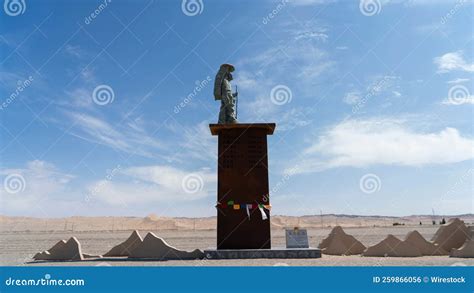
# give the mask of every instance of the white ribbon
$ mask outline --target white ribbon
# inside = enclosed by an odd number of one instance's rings
[[[262,220],[267,220],[268,219],[267,216],[262,207],[259,206],[259,210],[260,210],[262,216]]]
[[[249,206],[247,203],[246,207],[246,211],[248,216],[249,221],[250,219],[250,215]]]

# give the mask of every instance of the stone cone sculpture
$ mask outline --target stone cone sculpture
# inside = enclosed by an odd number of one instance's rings
[[[454,218],[449,220],[447,224],[442,225],[435,234],[432,239],[433,242],[446,251],[449,252],[453,249],[460,248],[466,241],[470,232],[468,228],[463,221],[458,218]]]
[[[116,257],[123,256],[130,256],[131,252],[143,242],[143,240],[137,230],[134,230],[128,239],[112,248],[111,250],[104,254],[104,256],[118,256]]]
[[[169,260],[192,259],[200,259],[204,257],[204,253],[197,249],[191,252],[179,250],[173,247],[168,244],[161,238],[150,232],[145,237],[142,243],[139,244],[131,253],[129,257],[132,258],[149,258],[163,260]]]
[[[474,241],[473,239],[469,239],[458,249],[453,249],[450,254],[451,257],[470,258],[474,258]]]
[[[331,231],[327,238],[323,239],[317,248],[320,248],[322,253],[332,255],[348,255],[361,254],[366,248],[364,245],[351,235],[346,234],[341,226],[336,226]]]
[[[81,246],[79,242],[76,237],[71,237],[68,241],[62,240],[57,243],[51,248],[49,250],[38,253],[32,258],[35,260],[84,260],[84,255],[83,257]]]
[[[474,258],[474,226],[470,226],[468,230],[469,230],[469,234],[468,238],[464,244],[459,248],[457,249],[452,249],[450,255],[451,257],[472,258]]]
[[[446,255],[449,253],[436,244],[435,244],[426,240],[418,231],[415,230],[408,233],[404,241],[404,242],[409,244],[417,248],[418,248],[422,255],[426,256],[437,255]]]
[[[392,235],[388,235],[384,240],[373,246],[367,248],[362,254],[364,256],[372,256],[381,257],[385,256],[398,257],[415,257],[422,256],[422,254],[418,248],[404,241],[399,240],[399,239]]]

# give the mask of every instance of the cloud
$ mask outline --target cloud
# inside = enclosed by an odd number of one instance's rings
[[[75,176],[63,172],[59,170],[52,164],[44,161],[35,160],[27,162],[26,167],[22,168],[9,169],[5,168],[0,170],[0,174],[2,178],[3,183],[1,187],[1,213],[15,213],[34,212],[38,214],[50,212],[46,209],[38,209],[48,206],[47,202],[54,202],[55,198],[63,197],[67,192],[67,185]]]
[[[381,4],[383,5],[390,4],[402,4],[408,7],[413,6],[444,5],[450,5],[458,3],[462,3],[462,1],[458,0],[381,0]],[[466,2],[472,2],[472,0],[466,0]]]
[[[239,75],[243,71],[251,72],[260,77],[270,79],[295,80],[300,83],[305,82],[314,83],[316,77],[319,77],[322,73],[332,69],[335,62],[331,60],[329,53],[320,47],[320,43],[326,41],[329,37],[328,32],[329,28],[315,20],[307,21],[302,20],[297,23],[293,21],[283,21],[278,23],[276,30],[270,29],[265,30],[265,35],[270,36],[270,42],[265,43],[266,47],[261,48],[257,54],[251,55],[238,61],[236,65],[239,69]]]
[[[70,134],[82,139],[107,146],[117,150],[132,154],[135,154],[147,157],[154,157],[153,153],[151,150],[164,147],[162,143],[146,133],[146,131],[142,128],[138,131],[139,126],[136,121],[127,124],[123,123],[118,126],[113,126],[106,121],[90,114],[74,112],[65,112],[67,117],[71,120],[73,126],[69,132]]]
[[[182,148],[185,149],[181,152],[181,156],[185,157],[189,157],[197,159],[208,162],[217,159],[217,139],[210,134],[209,121],[203,121],[195,126],[187,128],[184,130],[182,139],[180,139]]]
[[[152,166],[147,166],[133,167],[121,170],[119,175],[111,180],[99,180],[88,186],[89,193],[93,200],[98,200],[113,206],[132,206],[136,207],[145,204],[152,203],[165,202],[173,204],[177,202],[198,200],[204,197],[214,195],[216,186],[216,174],[207,169],[188,171],[174,167],[165,165],[156,165]]]
[[[84,88],[77,88],[70,91],[67,91],[65,95],[65,99],[63,100],[59,100],[58,104],[63,105],[81,108],[90,108],[96,105],[92,103],[92,90],[88,90]]]
[[[364,107],[371,105],[378,105],[382,107],[386,107],[392,104],[394,98],[398,98],[402,96],[400,83],[401,83],[399,76],[385,75],[376,75],[369,78],[367,85],[363,88],[361,88],[347,92],[343,98],[343,102],[353,107],[352,113],[361,112]]]
[[[465,61],[460,50],[456,52],[447,53],[439,57],[434,58],[434,62],[438,67],[438,72],[443,73],[457,70],[469,72],[474,72],[474,63],[469,63]]]
[[[130,208],[150,212],[149,203],[162,203],[161,209],[183,202],[193,202],[208,196],[215,196],[217,181],[216,172],[205,168],[190,170],[182,169],[175,166],[165,165],[139,166],[122,169],[120,165],[106,173],[101,179],[82,183],[78,187],[72,184],[75,176],[65,173],[49,162],[36,160],[28,162],[24,168],[8,168],[0,169],[0,177],[4,183],[0,185],[0,214],[11,215],[52,217],[61,216],[72,216],[78,213],[94,213],[101,210],[112,214],[121,207]]]
[[[446,83],[450,84],[457,84],[467,82],[471,79],[468,78],[456,78],[458,79],[451,80]]]
[[[468,104],[474,104],[474,95],[470,95],[459,99],[448,98],[442,101],[442,104],[445,105],[455,105],[453,106]]]
[[[337,1],[338,0],[288,0],[290,3],[296,6],[307,6],[320,5],[333,3]]]
[[[85,57],[88,55],[85,50],[81,49],[80,46],[76,46],[69,44],[68,44],[64,47],[64,51],[68,54],[72,56],[80,59]]]
[[[392,91],[392,94],[396,97],[400,97],[403,95],[398,91]]]
[[[474,140],[461,136],[458,130],[449,127],[437,132],[425,132],[417,131],[404,120],[388,118],[380,119],[356,120],[343,121],[332,126],[319,136],[318,140],[304,150],[305,160],[300,164],[299,172],[313,172],[335,167],[364,167],[376,165],[421,166],[431,164],[443,164],[454,163],[472,159],[474,155]]]
[[[324,31],[302,31],[297,33],[295,37],[295,40],[316,40],[324,42],[327,41],[328,37],[328,35],[324,32],[327,30],[322,30]]]
[[[351,105],[357,104],[361,99],[361,95],[359,91],[353,91],[346,93],[346,94],[343,99],[344,103]]]

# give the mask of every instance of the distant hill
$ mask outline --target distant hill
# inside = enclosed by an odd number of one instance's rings
[[[177,217],[179,218],[157,216],[152,214],[143,218],[141,217],[85,217],[79,216],[64,218],[41,218],[0,216],[0,232],[11,231],[94,231],[147,230],[212,230],[216,228],[216,217],[192,218]],[[420,222],[424,225],[432,225],[433,215],[413,215],[401,217],[383,216],[376,215],[372,216],[351,215],[341,214],[325,214],[323,215],[288,216],[276,215],[272,215],[271,219],[272,229],[281,229],[291,227],[311,228],[330,227],[338,225],[347,227],[393,226],[394,223],[410,226],[418,226]],[[437,225],[442,218],[448,219],[457,217],[469,224],[474,224],[474,214],[464,214],[460,215],[439,215],[435,217]]]

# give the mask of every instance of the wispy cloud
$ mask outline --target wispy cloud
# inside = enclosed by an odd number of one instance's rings
[[[455,106],[467,104],[474,104],[474,95],[468,95],[470,96],[466,96],[461,99],[453,99],[447,98],[442,101],[442,104],[445,105],[453,105]]]
[[[66,91],[64,98],[59,100],[58,103],[59,105],[63,105],[75,107],[80,108],[90,108],[94,106],[92,99],[92,90],[89,90],[83,87],[79,87],[81,88],[76,88],[70,91]]]
[[[66,46],[64,46],[64,51],[71,56],[75,57],[80,59],[85,57],[88,55],[85,50],[81,49],[81,47],[77,45],[66,44]]]
[[[70,134],[85,140],[104,145],[117,150],[132,154],[135,154],[147,157],[154,157],[152,150],[158,148],[163,147],[162,143],[153,137],[149,135],[142,129],[138,132],[136,128],[140,126],[135,123],[113,126],[105,120],[90,114],[75,112],[65,112],[67,117],[71,120],[73,126],[69,132]]]
[[[470,72],[474,72],[474,63],[469,63],[464,59],[461,51],[456,51],[458,52],[453,52],[447,53],[441,56],[434,59],[434,63],[438,66],[438,72],[443,73],[457,70],[462,71]]]
[[[358,103],[361,99],[361,93],[358,91],[351,91],[347,93],[346,94],[343,99],[344,103],[351,105],[354,105]]]
[[[454,163],[472,159],[474,155],[474,139],[461,136],[457,129],[448,127],[438,132],[423,132],[414,130],[413,123],[409,125],[407,121],[391,118],[383,118],[379,119],[359,120],[344,121],[330,127],[320,135],[318,140],[303,151],[307,159],[300,164],[299,172],[313,172],[335,167],[365,167],[377,164],[407,166],[420,166],[430,164],[441,164]]]
[[[459,78],[452,80],[446,82],[449,84],[457,84],[467,82],[471,80],[468,78]]]
[[[370,105],[377,105],[383,107],[392,103],[394,98],[398,98],[402,96],[401,89],[401,79],[399,76],[387,75],[377,75],[370,77],[366,85],[355,87],[351,85],[352,89],[347,92],[342,99],[344,103],[353,106],[353,113],[363,111],[363,108]]]
[[[113,180],[102,180],[95,182],[88,187],[89,191],[94,199],[104,202],[113,206],[132,206],[136,207],[145,204],[153,202],[177,202],[197,200],[215,193],[216,179],[215,173],[205,169],[188,171],[171,166],[161,165],[148,166],[132,167],[121,171],[121,176]]]
[[[307,6],[320,5],[333,3],[338,1],[336,0],[288,0],[290,3],[296,6]]]
[[[190,202],[215,195],[216,182],[217,178],[215,172],[205,168],[197,169],[182,169],[176,166],[164,165],[138,166],[124,169],[118,168],[102,179],[92,181],[76,186],[71,184],[75,176],[63,172],[50,162],[35,160],[27,163],[25,167],[0,169],[0,177],[3,182],[0,187],[0,214],[9,215],[35,216],[50,217],[61,215],[72,216],[79,212],[83,213],[87,210],[100,210],[104,208],[111,210],[118,207],[133,208],[140,210],[149,211],[148,203],[164,203],[168,206],[178,207],[175,203]],[[62,210],[58,212],[58,208]]]
[[[208,162],[213,161],[217,158],[217,139],[210,134],[209,121],[203,121],[198,124],[194,126],[187,128],[182,131],[182,136],[179,140],[182,151],[178,152],[173,155],[183,158],[188,158],[197,159]]]
[[[42,214],[48,216],[49,211],[47,208],[49,204],[57,200],[58,204],[62,201],[58,198],[64,197],[66,193],[70,194],[67,189],[67,185],[75,176],[67,174],[59,170],[53,164],[43,161],[35,160],[27,162],[26,166],[22,168],[6,168],[0,170],[0,175],[4,176],[1,188],[1,213],[14,213],[18,212],[23,213],[27,212],[29,214],[33,212],[37,214]],[[12,185],[9,188],[9,176],[14,176],[11,182]]]

